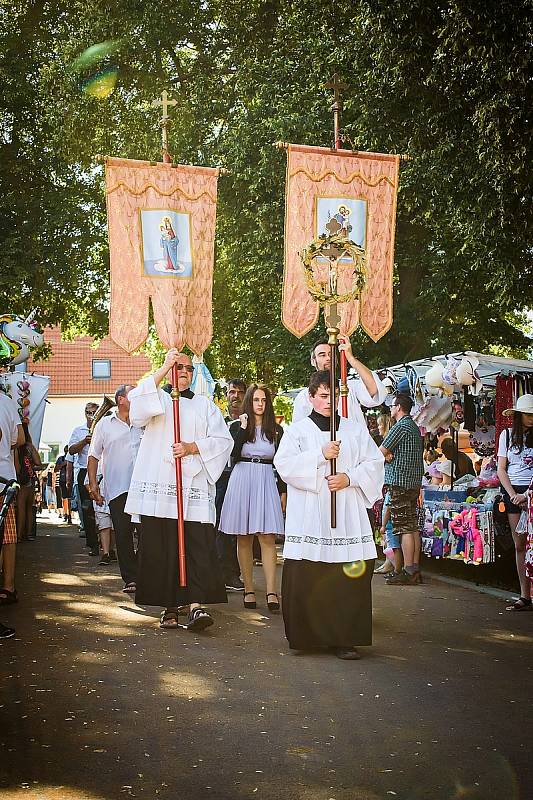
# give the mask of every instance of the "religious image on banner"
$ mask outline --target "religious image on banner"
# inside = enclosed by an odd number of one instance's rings
[[[191,277],[193,269],[190,214],[186,213],[180,213],[166,209],[146,209],[140,211],[141,223],[144,276],[177,277]]]
[[[367,206],[366,201],[347,197],[328,197],[316,196],[315,226],[315,238],[322,236],[339,235],[354,242],[364,249],[366,244]],[[349,257],[339,260],[349,262]]]
[[[175,347],[180,350],[186,345],[198,356],[209,346],[212,336],[212,290],[214,259],[218,169],[212,168],[111,158],[106,157],[106,191],[111,278],[110,335],[115,343],[131,354],[147,339],[151,304],[158,337],[166,348]]]
[[[302,337],[314,329],[319,317],[319,303],[309,293],[301,255],[312,242],[323,236],[340,236],[365,250],[365,284],[360,297],[343,303],[339,306],[341,332],[350,336],[360,325],[372,340],[377,341],[391,328],[393,318],[392,307],[395,226],[400,156],[282,143],[287,152],[287,169],[284,272],[282,311],[282,321],[286,328],[297,337]],[[348,256],[338,260],[349,267],[339,271],[337,278],[338,290],[341,295],[350,291],[353,279]]]

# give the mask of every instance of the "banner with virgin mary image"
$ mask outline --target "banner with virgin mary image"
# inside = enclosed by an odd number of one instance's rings
[[[374,153],[366,153],[290,144],[288,148],[285,226],[285,245],[282,320],[286,328],[299,338],[311,331],[318,321],[319,305],[308,293],[300,252],[321,235],[339,235],[354,242],[366,251],[366,282],[360,299],[340,304],[338,308],[341,315],[341,332],[350,335],[360,325],[375,342],[391,328],[395,223],[399,168],[399,156]],[[348,292],[352,276],[349,268],[339,271],[339,293]]]
[[[111,284],[110,334],[115,343],[130,353],[142,345],[148,335],[149,304],[151,300],[157,333],[164,346],[182,348],[186,345],[198,355],[204,352],[212,339],[212,288],[218,169],[108,158],[106,162],[106,191],[110,256]]]

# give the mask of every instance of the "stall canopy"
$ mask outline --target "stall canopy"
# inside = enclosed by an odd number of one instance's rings
[[[396,381],[405,376],[406,366],[412,367],[416,371],[418,378],[423,378],[428,370],[438,362],[445,365],[449,357],[460,359],[464,356],[476,358],[479,362],[476,371],[485,389],[495,388],[497,375],[516,373],[533,373],[533,361],[512,359],[477,353],[472,351],[463,351],[435,356],[413,361],[377,370],[380,374],[384,372],[394,376]]]

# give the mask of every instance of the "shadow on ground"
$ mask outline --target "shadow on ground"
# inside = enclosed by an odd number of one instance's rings
[[[215,609],[215,626],[202,635],[157,629],[158,609],[140,609],[123,593],[118,570],[94,566],[72,527],[41,524],[39,540],[19,547],[19,605],[2,611],[1,617],[17,626],[17,638],[0,643],[2,662],[0,784],[5,798],[100,800],[118,797],[315,800],[523,800],[532,796],[533,776],[528,736],[521,735],[529,709],[528,694],[532,676],[533,613],[505,614],[501,600],[437,582],[420,587],[392,588],[375,578],[375,645],[360,662],[343,662],[326,655],[298,657],[288,652],[280,619],[260,608],[257,612],[244,611],[240,595],[229,595],[229,604]]]

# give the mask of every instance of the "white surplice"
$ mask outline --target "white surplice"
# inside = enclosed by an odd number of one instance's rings
[[[348,418],[350,421],[365,424],[364,416],[361,409],[361,405],[367,408],[375,407],[383,404],[387,395],[387,388],[380,379],[376,372],[372,372],[377,388],[377,393],[372,396],[368,391],[363,381],[359,377],[351,376],[347,379],[348,391]],[[309,393],[307,388],[303,388],[295,398],[293,406],[293,422],[297,422],[306,417],[312,412],[313,408],[309,398]],[[339,414],[341,411],[341,400],[339,396]]]
[[[367,510],[382,496],[384,469],[384,457],[364,426],[341,418],[337,439],[342,443],[336,468],[338,473],[346,473],[350,480],[350,486],[336,493],[337,527],[332,529],[330,523],[330,493],[326,479],[330,472],[330,463],[324,458],[322,447],[330,440],[330,433],[321,431],[309,417],[290,425],[284,433],[274,460],[277,471],[288,486],[284,554],[287,559],[332,563],[342,563],[375,558],[377,554]]]
[[[172,452],[172,444],[174,440],[172,399],[170,395],[156,387],[153,377],[149,376],[141,381],[129,394],[130,406],[129,416],[131,424],[137,427],[145,427],[134,468],[125,510],[128,514],[149,516],[161,518],[177,518],[175,461]],[[227,462],[233,446],[233,441],[220,410],[212,401],[203,396],[197,395],[189,399],[181,397],[179,401],[181,440],[188,443],[196,442],[200,454],[182,457],[183,497],[184,516],[186,521],[214,524],[216,519],[215,504],[215,484]]]

